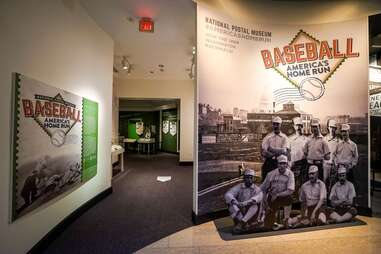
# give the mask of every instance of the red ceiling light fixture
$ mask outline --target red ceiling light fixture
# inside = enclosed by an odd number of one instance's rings
[[[142,32],[149,32],[153,33],[154,31],[154,23],[152,19],[150,18],[144,17],[139,20],[139,31]]]

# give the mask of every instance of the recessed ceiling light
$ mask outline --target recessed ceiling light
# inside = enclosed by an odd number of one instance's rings
[[[164,65],[163,64],[159,64],[158,67],[163,68],[164,68]]]
[[[154,74],[154,71],[150,71],[151,74]]]

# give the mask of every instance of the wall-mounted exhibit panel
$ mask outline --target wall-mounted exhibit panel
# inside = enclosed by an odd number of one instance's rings
[[[13,180],[12,184],[13,192],[12,221],[37,208],[50,200],[95,176],[97,172],[98,115],[98,103],[68,92],[48,85],[15,72],[14,77],[14,111],[13,166],[12,170]]]
[[[352,219],[359,208],[369,208],[368,103],[368,19],[364,18],[343,22],[314,25],[285,25],[242,23],[239,17],[227,16],[218,10],[203,4],[198,4],[197,15],[197,29],[198,155],[197,167],[198,172],[197,213],[203,215],[228,208],[238,231],[252,226],[272,230],[277,224],[281,227],[295,227],[339,222]]]
[[[177,109],[172,109],[170,110],[164,110],[162,113],[162,149],[163,151],[176,153],[177,151],[177,137],[178,133],[177,118]]]

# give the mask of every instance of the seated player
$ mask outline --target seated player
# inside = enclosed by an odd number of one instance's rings
[[[281,155],[277,157],[278,167],[268,173],[261,187],[265,197],[267,197],[267,202],[265,224],[265,228],[277,230],[281,228],[282,226],[278,224],[273,224],[275,223],[276,213],[280,207],[284,207],[284,225],[288,225],[288,221],[290,217],[291,209],[291,205],[293,200],[292,195],[295,189],[295,179],[293,173],[288,166],[288,159],[286,155]]]
[[[240,183],[229,190],[225,195],[225,200],[229,207],[230,214],[234,221],[235,225],[233,229],[233,233],[239,234],[249,230],[252,223],[254,223],[260,212],[260,205],[262,201],[263,195],[261,189],[255,185],[253,180],[254,176],[254,170],[248,169],[244,173],[244,183]]]
[[[330,212],[329,217],[332,222],[339,223],[349,221],[356,216],[357,212],[353,204],[353,200],[356,195],[354,185],[346,179],[346,168],[343,166],[338,168],[338,175],[339,181],[333,186],[331,191],[329,197],[330,202],[333,209]]]
[[[289,221],[290,226],[293,227],[312,225],[326,224],[327,222],[325,211],[325,203],[327,194],[326,189],[325,183],[318,178],[318,167],[314,165],[311,165],[308,172],[309,176],[309,180],[302,185],[299,198],[302,206],[301,215],[298,216],[290,220]]]

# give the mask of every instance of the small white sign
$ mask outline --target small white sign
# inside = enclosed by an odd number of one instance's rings
[[[171,181],[171,176],[157,176],[157,181],[164,182]]]

